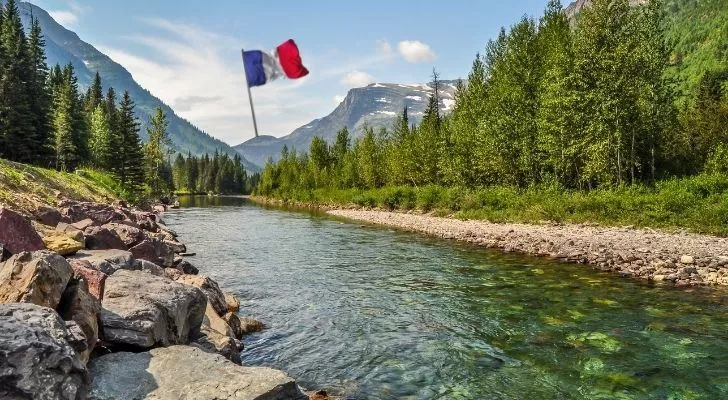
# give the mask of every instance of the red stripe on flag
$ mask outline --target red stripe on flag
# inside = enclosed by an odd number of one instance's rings
[[[294,40],[290,39],[277,47],[278,57],[282,68],[289,79],[294,79],[301,78],[309,74],[309,72],[303,64],[300,55],[299,50]]]

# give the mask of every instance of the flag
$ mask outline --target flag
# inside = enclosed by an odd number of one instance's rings
[[[243,58],[248,86],[251,87],[260,86],[286,75],[289,79],[297,79],[306,76],[309,72],[303,64],[301,59],[299,50],[295,42],[291,39],[278,46],[273,53],[260,50],[244,51]]]

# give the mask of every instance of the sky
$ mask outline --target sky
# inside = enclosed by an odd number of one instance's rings
[[[309,76],[298,80],[280,80],[252,89],[260,133],[280,137],[313,120],[329,114],[343,99],[349,89],[373,83],[420,83],[429,81],[434,67],[443,79],[466,78],[476,53],[483,51],[489,39],[494,38],[502,26],[508,27],[525,15],[539,17],[548,0],[372,0],[352,2],[339,0],[278,1],[220,0],[216,1],[154,0],[97,1],[87,0],[30,0],[49,12],[61,24],[129,70],[136,81],[173,108],[177,113],[208,133],[232,145],[242,143],[254,135],[240,52],[241,48],[270,50],[291,37],[298,43],[304,63],[310,71]]]

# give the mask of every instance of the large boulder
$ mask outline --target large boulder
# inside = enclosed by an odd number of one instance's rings
[[[57,225],[61,221],[63,217],[60,212],[56,209],[52,207],[46,206],[41,206],[34,212],[34,216],[36,220],[45,225],[53,227]]]
[[[89,291],[88,283],[82,279],[72,279],[66,289],[58,308],[58,312],[65,321],[75,321],[83,332],[86,345],[84,350],[79,353],[79,357],[82,362],[86,363],[97,342],[99,330],[98,321],[98,314],[101,308],[101,304],[98,298],[93,296]]]
[[[146,239],[139,244],[129,249],[129,250],[136,259],[143,259],[164,267],[172,267],[174,264],[174,252],[163,242],[156,239]]]
[[[13,254],[43,250],[45,246],[40,236],[36,231],[30,221],[21,215],[7,208],[0,207],[0,241],[9,252]]]
[[[140,263],[135,259],[129,251],[114,249],[109,250],[83,250],[70,257],[71,260],[80,260],[88,262],[92,268],[102,272],[110,276],[119,270],[140,270]]]
[[[110,230],[105,227],[97,226],[92,226],[85,229],[84,233],[86,245],[87,248],[93,250],[99,250],[114,249],[127,250],[128,248],[116,232]]]
[[[66,199],[59,203],[61,214],[68,217],[71,221],[76,222],[88,219],[92,220],[94,225],[100,226],[110,222],[122,220],[126,218],[124,214],[118,211],[111,206],[99,203],[85,202],[80,202]]]
[[[223,315],[227,313],[227,305],[224,294],[220,289],[217,283],[210,278],[202,275],[182,275],[176,279],[177,282],[192,286],[201,289],[205,294],[209,303],[218,315]]]
[[[146,239],[146,234],[142,230],[137,227],[123,223],[111,223],[103,226],[105,228],[114,233],[118,237],[119,237],[124,244],[126,249],[133,247],[137,245]]]
[[[176,263],[176,268],[180,270],[182,273],[190,275],[195,275],[199,274],[199,269],[189,262],[185,260],[180,260],[180,261]]]
[[[56,231],[64,234],[79,242],[85,243],[85,238],[83,232],[83,230],[76,227],[70,224],[63,222],[59,222],[56,227]]]
[[[187,250],[185,245],[175,240],[164,240],[163,243],[164,243],[170,248],[171,248],[174,253],[179,254],[186,253]]]
[[[208,353],[198,348],[187,346],[174,346],[154,349],[148,352],[138,353],[123,352],[106,355],[93,360],[89,365],[92,378],[90,396],[97,400],[140,399],[171,400],[185,399],[189,400],[226,399],[255,400],[303,400],[307,397],[301,392],[294,380],[281,371],[259,367],[241,367],[218,355]]]
[[[88,388],[88,378],[87,371],[68,341],[69,333],[64,323],[54,310],[30,304],[0,304],[0,379],[0,399],[59,399],[68,400],[85,399]]]
[[[64,256],[72,255],[85,248],[84,244],[62,233],[54,233],[50,234],[45,234],[42,239],[47,249]]]
[[[140,271],[131,271],[121,270],[107,278],[100,316],[102,339],[107,345],[119,347],[146,348],[188,343],[191,337],[197,336],[206,309],[206,299],[204,293],[199,289]]]
[[[0,270],[0,303],[7,303],[16,302],[29,303],[52,308],[56,308],[67,285],[73,273],[69,263],[60,255],[47,251],[40,251],[32,253],[23,252],[15,255],[5,262]]]
[[[82,279],[87,283],[89,292],[93,296],[100,300],[103,298],[103,295],[107,274],[93,268],[93,267],[88,261],[84,260],[71,259],[69,261],[74,273],[73,275],[74,279]]]

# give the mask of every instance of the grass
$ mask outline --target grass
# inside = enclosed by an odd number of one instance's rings
[[[28,212],[33,211],[40,205],[55,205],[58,194],[78,200],[104,202],[119,198],[125,198],[126,194],[112,177],[102,172],[91,170],[78,170],[74,173],[67,173],[8,161],[0,159],[0,204],[21,211]]]
[[[486,220],[494,222],[511,222],[540,223],[546,221],[565,223],[595,223],[608,226],[622,226],[629,225],[673,230],[684,229],[698,233],[728,236],[728,175],[703,175],[695,177],[661,181],[653,187],[639,185],[589,191],[568,191],[551,187],[520,189],[510,187],[464,188],[432,186],[420,187],[389,187],[368,190],[354,189],[321,189],[284,194],[278,193],[272,196],[283,200],[333,206],[354,206],[395,210],[414,210],[452,216],[456,218]]]

